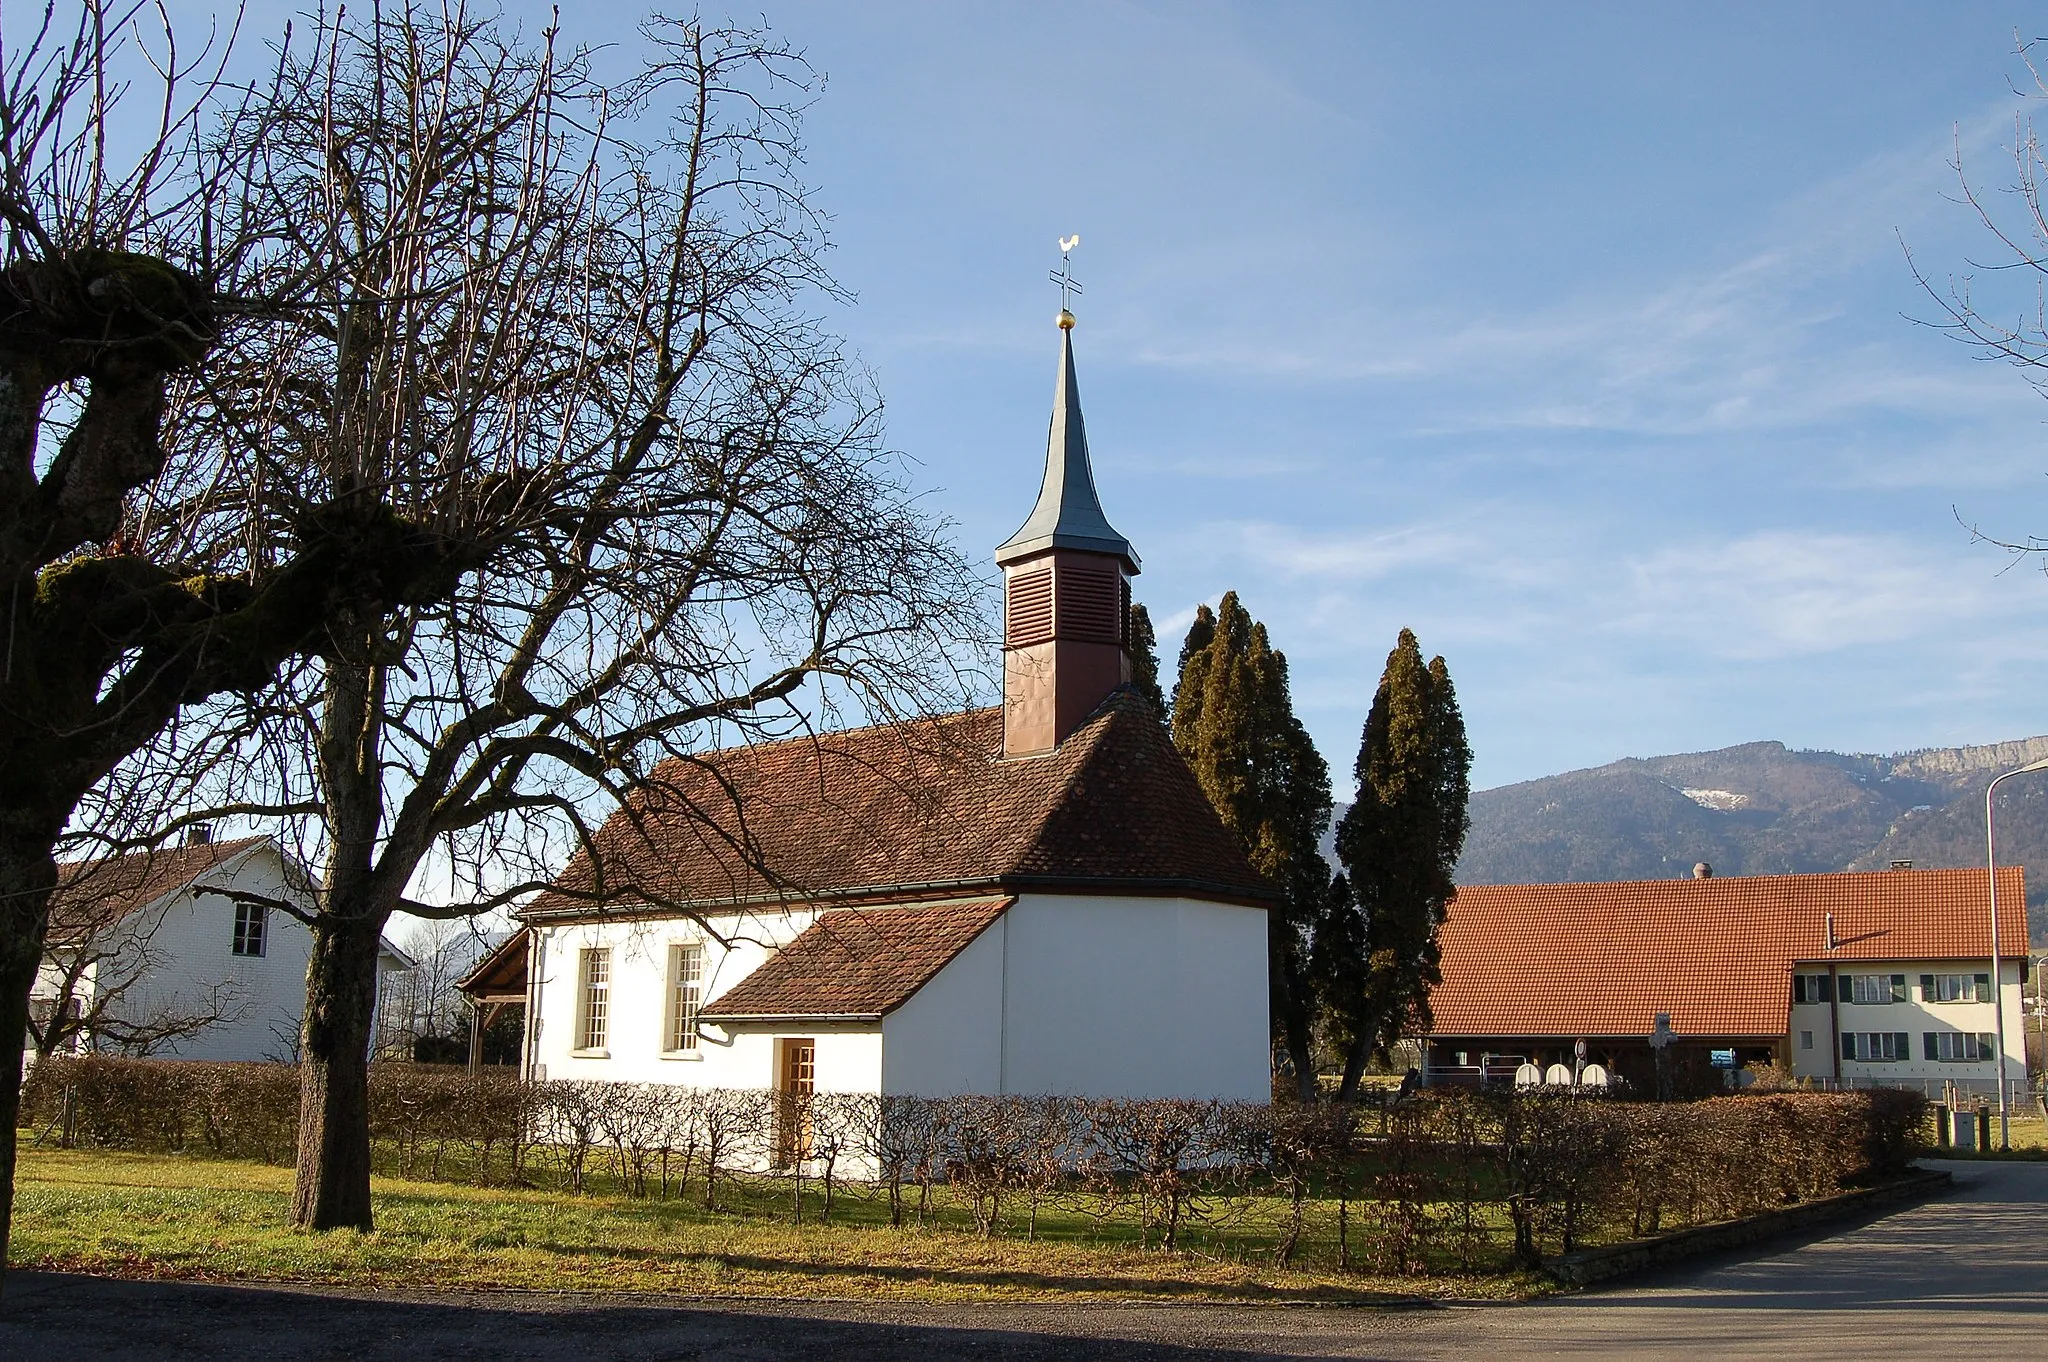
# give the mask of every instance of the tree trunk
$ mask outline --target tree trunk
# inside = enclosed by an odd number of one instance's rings
[[[47,932],[49,896],[56,882],[56,866],[49,848],[53,838],[31,834],[0,841],[0,1284],[4,1281],[10,1239],[16,1152],[30,993],[38,973]]]
[[[307,975],[306,1005],[302,1030],[301,1103],[293,1223],[315,1231],[339,1228],[371,1229],[368,1051],[377,984],[377,961],[384,914],[342,915],[330,909],[313,929],[314,945]]]
[[[1295,1076],[1298,1098],[1304,1102],[1314,1101],[1318,1095],[1312,1043],[1312,1031],[1306,981],[1299,950],[1286,923],[1269,912],[1269,986],[1277,1028]]]
[[[1365,1065],[1370,1053],[1371,1045],[1369,1039],[1361,1038],[1354,1041],[1346,1048],[1341,1082],[1338,1096],[1340,1101],[1349,1102],[1356,1100],[1359,1090]]]

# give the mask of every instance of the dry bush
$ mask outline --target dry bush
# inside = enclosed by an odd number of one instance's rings
[[[1378,1267],[1412,1274],[1445,1257],[1478,1271],[1495,1253],[1488,1221],[1504,1213],[1516,1263],[1535,1268],[1607,1224],[1631,1236],[1742,1216],[1898,1175],[1917,1151],[1927,1104],[1911,1092],[1763,1091],[1686,1103],[1634,1104],[1550,1093],[1512,1094],[1435,1089],[1372,1112],[1337,1103],[1273,1106],[1178,1100],[1087,1100],[1057,1097],[815,1095],[796,1113],[808,1134],[806,1159],[781,1169],[799,1209],[806,1179],[822,1185],[825,1220],[854,1170],[887,1200],[892,1227],[906,1223],[906,1189],[917,1188],[917,1223],[929,1224],[935,1190],[949,1183],[972,1208],[981,1234],[1035,1233],[1040,1207],[1060,1198],[1103,1224],[1134,1211],[1147,1243],[1174,1251],[1195,1223],[1213,1226],[1256,1194],[1286,1201],[1270,1250],[1281,1264],[1295,1260],[1313,1202],[1338,1202],[1339,1263],[1349,1267],[1360,1194]],[[373,1133],[404,1175],[589,1190],[600,1177],[629,1197],[683,1196],[698,1178],[705,1208],[718,1211],[723,1183],[776,1165],[790,1130],[776,1095],[762,1091],[523,1079],[509,1073],[390,1063],[372,1069]],[[31,1070],[23,1113],[42,1141],[290,1162],[298,1126],[298,1076],[293,1066],[54,1056]]]

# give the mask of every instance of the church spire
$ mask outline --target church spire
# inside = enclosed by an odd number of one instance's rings
[[[1131,544],[1108,523],[1095,489],[1079,401],[1072,349],[1073,314],[1065,307],[1069,294],[1078,291],[1064,261],[1053,279],[1062,287],[1061,350],[1044,475],[1036,504],[1021,528],[996,550],[995,560],[1004,573],[1004,753],[1020,757],[1051,750],[1072,733],[1132,674],[1128,652],[1129,578],[1140,570]],[[1078,237],[1061,240],[1062,252],[1070,251]]]
[[[1073,314],[1063,308],[1059,316],[1061,351],[1050,427],[1045,471],[1036,504],[1026,521],[994,554],[999,566],[1054,548],[1068,548],[1117,556],[1132,575],[1140,570],[1139,561],[1129,542],[1108,523],[1094,484],[1076,378],[1072,346]]]

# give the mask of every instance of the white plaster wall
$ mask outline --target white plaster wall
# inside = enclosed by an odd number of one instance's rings
[[[798,1023],[725,1027],[704,1023],[695,1055],[666,1053],[669,949],[672,944],[697,943],[705,952],[703,999],[713,1000],[766,961],[772,945],[786,944],[814,920],[813,912],[726,915],[709,920],[713,931],[698,923],[672,919],[539,927],[534,985],[540,992],[533,1052],[538,1074],[549,1079],[584,1079],[762,1090],[775,1086],[778,1038],[807,1037],[816,1040],[816,1086],[820,1092],[880,1092],[884,1038],[879,1027]],[[604,1053],[578,1052],[580,951],[599,946],[611,949],[610,1018]]]
[[[931,1096],[1002,1092],[1003,985],[1008,912],[991,925],[900,1008],[886,1017],[883,1024],[882,1090],[894,1095]]]
[[[293,917],[272,909],[267,915],[264,955],[253,957],[232,954],[235,903],[219,894],[185,893],[131,918],[122,930],[150,935],[150,947],[161,963],[119,1004],[123,1014],[138,1018],[165,1007],[190,1011],[202,1005],[208,986],[224,982],[234,987],[239,1013],[237,1019],[153,1052],[156,1057],[211,1061],[258,1061],[290,1058],[303,1010],[306,971],[312,941],[310,932]],[[273,848],[259,846],[203,876],[203,883],[227,886],[274,898],[299,898],[287,884],[282,860]]]
[[[1013,1093],[1099,1096],[1217,1098],[1261,1102],[1271,1098],[1265,914],[1262,910],[1182,899],[1029,894],[1006,914],[1001,1091]]]
[[[1952,1079],[1974,1088],[1995,1089],[1997,1061],[1953,1062],[1925,1061],[1922,1036],[1928,1031],[1997,1032],[1997,1016],[1992,1002],[1922,1002],[1920,980],[1921,974],[1990,973],[1989,958],[1973,962],[1856,962],[1837,965],[1838,974],[1906,974],[1908,1002],[1881,1004],[1838,1004],[1840,1032],[1906,1032],[1911,1039],[1911,1060],[1882,1062],[1841,1060],[1840,1076],[1846,1085],[1908,1085],[1939,1095],[1944,1082]],[[1789,1042],[1796,1076],[1832,1079],[1839,1041],[1831,1049],[1830,1005],[1793,1003],[1791,1009]],[[2008,1082],[2024,1082],[2025,1068],[2019,961],[2001,960],[2000,999],[2005,1015]],[[1799,1046],[1803,1031],[1815,1034],[1811,1050]],[[1802,974],[1824,974],[1826,969],[1806,966],[1793,971]]]

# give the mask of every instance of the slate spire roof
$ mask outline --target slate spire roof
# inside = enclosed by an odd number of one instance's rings
[[[1034,757],[1002,758],[1002,710],[993,708],[665,761],[644,789],[596,833],[597,860],[579,851],[558,880],[523,911],[525,918],[696,911],[781,902],[925,900],[956,894],[1040,889],[1053,892],[1149,894],[1264,905],[1279,891],[1252,868],[1238,838],[1222,824],[1147,701],[1120,689],[1055,750]]]
[[[1037,502],[1026,521],[994,554],[999,566],[1049,549],[1066,548],[1117,556],[1133,575],[1140,570],[1138,558],[1130,543],[1108,523],[1094,484],[1077,385],[1071,340],[1072,328],[1063,322],[1060,361],[1050,426],[1046,467]]]

